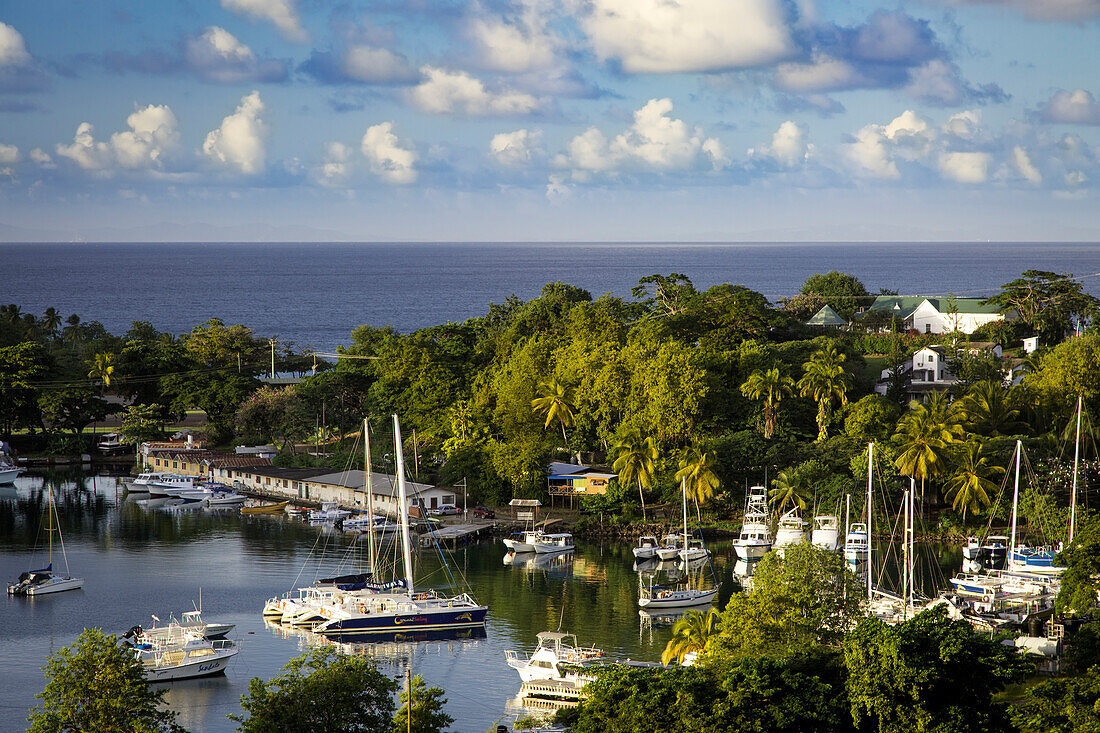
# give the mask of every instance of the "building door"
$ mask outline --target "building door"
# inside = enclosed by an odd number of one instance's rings
[[[438,498],[436,497],[431,497],[430,502],[430,507],[431,509],[435,509],[437,508]]]

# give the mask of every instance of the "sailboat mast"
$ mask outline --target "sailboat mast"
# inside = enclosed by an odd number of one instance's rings
[[[404,566],[408,593],[411,595],[414,591],[409,529],[409,511],[404,471],[404,461],[400,428],[398,417],[395,413],[393,417],[398,489],[399,513],[399,519],[401,526]]]
[[[1015,475],[1011,527],[1011,534],[1008,561],[1008,567],[1011,568],[1015,559],[1016,543],[1016,534],[1018,510],[1019,477],[1022,442],[1017,439],[1016,450],[1016,460]]]
[[[683,534],[684,538],[683,549],[683,556],[685,563],[685,568],[689,557],[688,548],[689,544],[688,535],[687,512],[686,487],[686,476],[682,478],[683,506]]]
[[[1080,438],[1082,408],[1083,396],[1079,395],[1077,410],[1075,447],[1070,512],[1070,520],[1067,544],[1073,541],[1075,530],[1076,502]]]
[[[850,530],[850,501],[851,497],[850,494],[846,494],[845,499],[846,499],[845,520],[845,530],[843,547],[846,552],[847,548],[848,534]]]
[[[909,491],[907,488],[903,493],[904,534],[903,541],[902,592],[903,601],[902,616],[904,621],[907,617],[909,602],[909,590],[908,586],[909,580],[908,568],[909,562]]]
[[[54,506],[52,492],[52,484],[47,481],[48,503],[48,508],[47,527],[49,546],[49,563],[52,570],[52,542],[54,515]]]
[[[374,525],[375,517],[373,503],[373,479],[371,461],[368,418],[364,417],[363,424],[364,453],[365,486],[367,497],[367,504],[369,521],[368,546],[369,567],[372,575],[372,582],[377,582],[377,578],[373,577],[376,572],[375,541],[375,530]]]
[[[915,479],[911,478],[911,488],[909,494],[909,568],[908,566],[909,578],[910,606],[912,606],[915,595],[915,497],[916,493],[915,488]]]
[[[867,583],[868,601],[873,601],[872,588],[873,569],[872,556],[872,491],[873,485],[872,481],[873,461],[873,442],[868,444],[868,474],[867,497],[867,531],[866,535],[868,570]]]

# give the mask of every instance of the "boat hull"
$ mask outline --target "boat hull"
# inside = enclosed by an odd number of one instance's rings
[[[655,598],[648,598],[644,597],[639,599],[639,607],[651,610],[659,609],[689,607],[711,603],[718,592],[718,588],[707,591],[695,591],[688,593],[672,591],[668,597],[663,598],[659,596]]]
[[[503,541],[506,547],[517,553],[534,552],[536,548],[531,544],[517,540],[509,539],[504,539]]]
[[[738,544],[734,543],[734,548],[738,558],[742,560],[756,560],[762,558],[771,548],[771,544]]]
[[[19,476],[22,471],[20,468],[5,468],[0,470],[0,484],[7,483],[12,483]]]
[[[145,673],[147,681],[152,683],[206,677],[224,674],[230,662],[238,650],[234,648],[212,659],[196,660],[187,664],[158,669],[146,666]]]
[[[657,553],[657,548],[651,546],[649,547],[636,547],[632,549],[633,554],[636,559],[647,559],[655,557]]]
[[[49,581],[31,586],[23,593],[28,596],[36,596],[62,592],[67,591],[81,589],[84,583],[84,578],[51,578]]]
[[[426,611],[392,614],[367,614],[329,621],[317,627],[315,631],[328,638],[337,638],[352,637],[399,632],[405,633],[410,632],[471,628],[484,626],[487,606],[439,611]]]

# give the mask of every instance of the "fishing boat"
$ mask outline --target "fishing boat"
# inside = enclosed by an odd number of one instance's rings
[[[806,522],[798,515],[798,508],[794,507],[786,513],[779,519],[773,545],[776,550],[792,544],[796,544],[804,540]]]
[[[121,436],[117,433],[105,433],[97,444],[97,450],[102,454],[106,456],[119,455],[132,452],[133,446],[122,441]]]
[[[537,649],[529,655],[509,650],[505,652],[506,664],[518,672],[523,682],[535,680],[562,679],[567,675],[558,665],[581,665],[604,656],[603,650],[593,647],[580,647],[574,634],[559,632],[542,632],[537,634]]]
[[[240,509],[241,514],[251,515],[270,514],[278,514],[283,513],[289,502],[286,501],[276,503],[251,506],[242,506]]]
[[[324,607],[324,612],[331,619],[318,625],[316,631],[327,638],[335,640],[345,640],[377,633],[483,627],[488,607],[479,604],[467,593],[451,596],[444,596],[430,589],[424,590],[417,589],[414,584],[405,471],[400,429],[398,417],[393,417],[401,534],[401,545],[405,577],[394,581],[389,591],[355,596],[346,594],[336,598],[332,604]]]
[[[657,550],[659,546],[656,536],[646,536],[639,537],[638,544],[632,550],[633,554],[636,559],[643,560],[656,557]]]
[[[542,534],[542,530],[529,530],[515,533],[510,537],[503,539],[503,542],[510,551],[517,553],[535,552],[535,546]]]
[[[224,673],[231,660],[240,651],[233,641],[225,640],[208,640],[198,630],[186,630],[177,625],[161,638],[138,636],[133,645],[136,657],[142,665],[148,682],[161,682],[212,676]]]
[[[71,577],[59,523],[53,499],[52,484],[47,483],[48,504],[47,509],[47,531],[49,540],[49,563],[46,568],[28,571],[21,574],[16,582],[7,586],[8,595],[38,596],[83,588],[84,579]],[[57,534],[66,570],[64,577],[53,573],[53,534],[55,530]]]
[[[534,551],[539,554],[545,554],[565,552],[572,552],[575,548],[573,540],[573,536],[569,533],[540,533],[533,543]]]
[[[123,640],[133,644],[137,639],[142,638],[149,640],[156,639],[167,639],[177,633],[177,628],[186,631],[193,631],[201,633],[204,638],[215,639],[223,637],[234,628],[236,624],[218,623],[210,623],[203,619],[201,610],[185,611],[179,620],[172,616],[167,624],[162,624],[157,616],[153,615],[154,625],[148,629],[138,626],[131,629],[123,636]]]
[[[850,564],[860,564],[866,562],[868,558],[868,535],[866,523],[852,523],[847,533],[845,542],[844,553],[846,561]]]
[[[8,462],[6,458],[0,456],[0,484],[11,483],[21,474],[22,469]]]
[[[813,518],[813,526],[810,543],[827,551],[835,551],[841,548],[841,540],[839,526],[839,518],[834,515],[818,515]]]
[[[771,533],[768,524],[768,514],[766,502],[766,489],[762,486],[754,486],[749,489],[743,523],[738,539],[734,541],[733,545],[738,558],[745,560],[755,560],[763,557],[772,547]]]
[[[675,588],[664,585],[651,584],[647,586],[642,583],[642,577],[638,576],[641,586],[638,603],[641,608],[648,609],[656,609],[695,606],[711,603],[717,594],[719,589],[715,587],[710,589],[690,588]],[[686,479],[682,479],[683,510],[683,531],[682,538],[688,538],[687,513]]]
[[[662,539],[662,543],[655,551],[658,558],[663,561],[673,560],[678,557],[682,548],[682,544],[683,536],[677,533],[669,533]]]

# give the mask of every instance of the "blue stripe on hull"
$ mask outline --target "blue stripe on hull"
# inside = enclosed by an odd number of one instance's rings
[[[368,615],[330,622],[316,630],[324,636],[341,636],[469,628],[483,626],[487,609],[473,609],[398,615]]]

